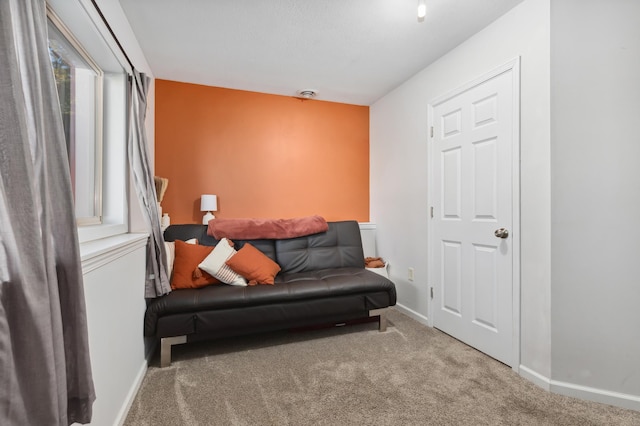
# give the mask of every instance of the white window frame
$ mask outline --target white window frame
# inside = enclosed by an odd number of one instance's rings
[[[47,7],[47,18],[96,74],[94,112],[95,117],[94,134],[94,146],[93,165],[94,171],[93,208],[94,216],[80,217],[76,216],[77,226],[97,225],[102,223],[102,193],[103,183],[102,179],[103,149],[103,84],[104,74],[102,70],[72,33],[51,8],[48,4]]]
[[[129,173],[126,150],[128,103],[126,93],[128,76],[133,71],[89,0],[47,0],[47,6],[58,18],[103,72],[102,115],[104,119],[102,123],[101,161],[102,175],[100,190],[101,200],[101,212],[100,223],[79,223],[78,234],[81,250],[83,243],[127,233],[129,229]]]

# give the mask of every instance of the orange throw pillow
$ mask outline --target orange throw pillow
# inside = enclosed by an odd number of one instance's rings
[[[279,265],[249,243],[246,243],[236,254],[226,261],[226,264],[233,270],[248,280],[248,285],[265,284],[274,284],[274,279],[276,275],[281,269]]]
[[[198,268],[199,263],[203,261],[212,251],[215,247],[200,245],[188,244],[183,241],[175,240],[175,256],[173,274],[171,281],[171,289],[200,288],[212,284],[220,283],[216,278]]]

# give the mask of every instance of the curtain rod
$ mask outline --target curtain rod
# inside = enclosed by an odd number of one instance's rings
[[[106,26],[116,43],[122,53],[132,69],[132,71],[136,69],[133,64],[111,27],[105,17],[97,3],[96,0],[91,0],[94,7],[100,16],[103,22]]]

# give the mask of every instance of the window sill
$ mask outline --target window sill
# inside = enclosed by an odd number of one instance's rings
[[[81,246],[97,240],[105,240],[111,237],[116,237],[127,233],[127,227],[123,224],[100,224],[102,225],[82,226],[78,227],[78,236]]]
[[[105,265],[142,247],[146,247],[148,238],[148,234],[144,233],[127,233],[83,243],[80,244],[80,250],[83,274],[86,274]]]

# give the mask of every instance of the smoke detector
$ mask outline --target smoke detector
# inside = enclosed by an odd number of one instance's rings
[[[317,96],[317,92],[316,90],[308,89],[304,89],[302,90],[298,90],[297,93],[298,97],[305,99],[312,99],[316,97]]]

